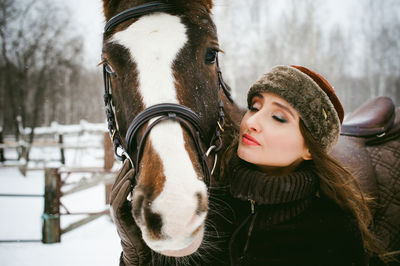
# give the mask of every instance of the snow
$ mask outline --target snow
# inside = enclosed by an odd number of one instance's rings
[[[23,266],[28,265],[53,266],[90,265],[103,266],[118,265],[121,248],[116,229],[109,216],[105,215],[83,226],[62,235],[60,243],[50,244],[44,244],[40,242],[1,242],[1,240],[42,240],[42,216],[44,204],[43,197],[0,197],[0,266]],[[11,167],[6,164],[0,164],[0,194],[23,194],[44,195],[44,170],[28,170],[25,178],[16,167]],[[69,195],[61,198],[62,203],[67,207],[70,212],[97,212],[108,208],[105,202],[105,186],[101,184],[86,190]],[[101,148],[93,148],[84,150],[66,150],[66,167],[103,167],[102,158],[103,152]],[[28,168],[38,168],[48,166],[46,161],[59,159],[59,149],[48,148],[32,148],[32,159],[42,158],[43,162],[30,162]],[[72,135],[64,139],[66,143],[77,145],[84,143],[86,144],[101,145],[103,135],[83,133]],[[84,217],[84,215],[61,215],[61,228],[65,228],[71,223]],[[59,125],[52,125],[53,129],[39,129],[44,132],[73,132],[74,126],[68,127],[63,127]],[[77,182],[92,177],[87,173],[75,173],[68,178],[68,182]],[[14,157],[16,151],[5,149],[6,158]],[[119,164],[114,166],[119,169]],[[65,212],[62,207],[61,212]]]

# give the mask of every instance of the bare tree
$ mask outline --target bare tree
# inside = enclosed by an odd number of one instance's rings
[[[2,77],[1,88],[1,97],[2,101],[1,108],[2,122],[6,123],[5,115],[7,108],[7,104],[6,98],[9,99],[11,108],[10,107],[12,117],[16,118],[18,114],[15,106],[14,99],[15,99],[13,90],[6,90],[14,85],[13,83],[12,74],[16,68],[14,64],[11,60],[9,53],[10,49],[10,41],[7,41],[9,33],[11,27],[9,22],[14,20],[18,16],[17,13],[18,13],[14,5],[12,0],[1,0],[0,3],[1,14],[0,21],[1,54],[1,73]],[[14,124],[16,131],[15,133],[18,139],[19,134],[17,122],[15,119]]]
[[[370,0],[364,2],[364,15],[362,19],[363,28],[361,34],[365,44],[365,55],[363,63],[363,69],[366,85],[369,89],[370,96],[373,97],[380,95],[387,95],[397,98],[397,103],[400,104],[400,99],[396,97],[396,93],[400,88],[398,88],[400,72],[400,19],[398,15],[400,11],[400,2],[391,0],[381,2]]]
[[[14,120],[14,128],[17,129],[16,118],[21,116],[23,126],[34,128],[39,124],[43,123],[46,116],[42,113],[46,102],[54,102],[61,103],[56,98],[71,86],[76,85],[74,80],[79,79],[79,74],[82,38],[74,34],[69,27],[69,14],[65,10],[49,1],[24,1],[0,0],[0,6],[2,14],[0,36],[2,51],[2,57],[1,66],[4,79],[1,84],[2,94],[7,96],[7,101],[2,106],[11,110],[8,119]],[[67,77],[72,74],[76,79]],[[62,101],[69,101],[68,96]],[[34,134],[32,129],[30,140]],[[5,110],[3,116],[8,115]]]

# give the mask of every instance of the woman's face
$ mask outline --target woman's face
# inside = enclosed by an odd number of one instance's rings
[[[257,166],[262,171],[280,174],[288,173],[292,171],[304,160],[310,160],[311,156],[302,136],[299,126],[299,116],[297,112],[287,101],[273,93],[265,93],[263,92],[253,97],[250,108],[243,117],[240,127],[240,133],[238,149],[238,156],[242,159]]]

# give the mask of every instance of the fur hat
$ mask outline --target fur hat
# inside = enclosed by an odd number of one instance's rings
[[[304,67],[298,66],[276,66],[268,72],[257,82],[250,88],[247,99],[249,107],[254,94],[264,92],[268,92],[276,94],[286,100],[299,114],[306,127],[314,138],[322,147],[324,151],[329,152],[337,142],[340,132],[340,127],[343,120],[344,113],[343,108],[332,87],[322,76]]]

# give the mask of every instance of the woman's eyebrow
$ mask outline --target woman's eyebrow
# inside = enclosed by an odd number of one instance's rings
[[[274,100],[273,104],[285,110],[295,119],[296,119],[296,118],[292,111],[286,106],[278,102],[275,102]]]
[[[254,94],[254,95],[251,99],[252,101],[255,97],[256,98],[264,99],[263,95],[261,93],[258,93]]]

